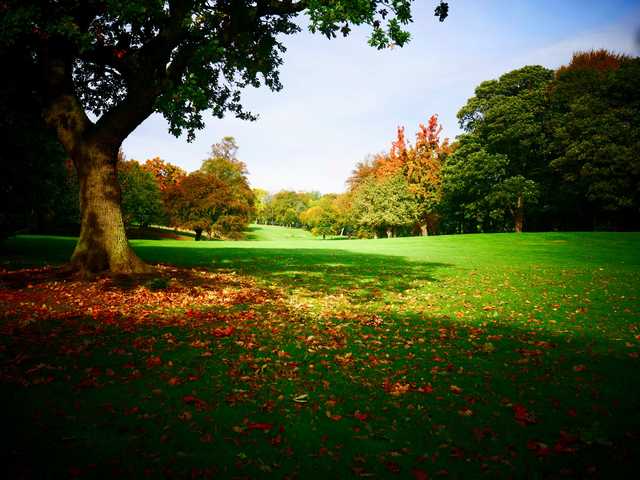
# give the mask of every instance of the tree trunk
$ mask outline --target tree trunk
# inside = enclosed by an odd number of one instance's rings
[[[517,203],[514,217],[515,231],[516,233],[520,233],[523,231],[524,213],[524,204],[522,195],[519,195],[517,199]]]
[[[426,222],[420,225],[420,232],[421,236],[428,236],[428,226]]]
[[[196,235],[195,237],[195,241],[199,241],[202,239],[202,235],[203,229],[201,228],[195,228],[194,230]]]
[[[104,271],[115,273],[139,273],[148,272],[149,268],[133,251],[128,244],[120,204],[120,189],[117,179],[116,151],[93,144],[80,145],[73,153],[73,159],[77,170],[80,188],[81,229],[79,238],[71,259],[71,265],[85,277]]]
[[[391,238],[393,235],[393,230],[391,228],[387,228],[386,230],[387,238]]]

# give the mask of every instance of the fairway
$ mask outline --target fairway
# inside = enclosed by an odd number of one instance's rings
[[[81,282],[46,264],[59,265],[71,256],[75,238],[19,236],[0,243],[2,274],[0,278],[0,387],[5,465],[15,477],[70,476],[277,478],[289,477],[466,478],[626,477],[635,474],[640,463],[640,233],[560,233],[486,234],[358,240],[315,238],[303,230],[253,224],[243,241],[132,240],[131,244],[143,260],[159,266],[156,274],[137,278],[100,277],[94,282]]]

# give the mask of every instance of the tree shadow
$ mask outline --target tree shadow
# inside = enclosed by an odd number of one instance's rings
[[[206,268],[221,271],[235,271],[239,273],[256,277],[271,284],[318,294],[342,294],[354,299],[367,300],[389,292],[401,292],[426,282],[435,282],[434,271],[448,264],[432,262],[414,262],[399,256],[352,252],[343,250],[314,248],[294,249],[272,248],[202,248],[194,247],[181,249],[170,247],[145,245],[136,248],[137,253],[146,261],[151,263],[168,262],[175,265]]]

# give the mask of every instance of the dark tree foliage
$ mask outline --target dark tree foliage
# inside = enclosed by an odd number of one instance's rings
[[[574,210],[583,226],[589,228],[640,228],[640,59],[623,56],[601,50],[576,54],[570,64],[559,69],[550,89],[550,112],[549,129],[551,134],[550,153],[551,166],[562,180],[564,189],[577,206]]]
[[[26,50],[14,49],[0,49],[0,62],[14,71],[14,75],[0,74],[0,141],[4,147],[0,151],[0,238],[25,229],[32,231],[70,233],[76,232],[79,219],[77,180],[65,153],[58,143],[54,132],[46,126],[41,116],[42,100],[38,88],[37,73],[33,69]]]

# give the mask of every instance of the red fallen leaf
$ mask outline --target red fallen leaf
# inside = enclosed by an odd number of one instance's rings
[[[450,387],[450,391],[455,394],[460,394],[462,391],[463,390],[459,387],[455,385],[451,385]]]
[[[151,368],[155,366],[159,366],[162,364],[162,360],[157,356],[152,356],[148,358],[146,362],[146,367]]]
[[[249,430],[255,430],[268,431],[272,429],[273,428],[273,424],[265,423],[248,423],[246,427],[248,431]]]
[[[167,383],[170,385],[174,386],[180,384],[181,382],[179,378],[177,377],[173,377],[169,379]]]
[[[470,409],[466,407],[464,407],[458,411],[459,415],[464,416],[473,416],[473,411]]]
[[[134,406],[129,409],[125,409],[124,411],[124,415],[126,416],[133,415],[139,413],[140,410],[138,406]]]
[[[413,476],[415,480],[428,480],[429,477],[427,473],[423,470],[417,468],[413,468],[411,471]]]
[[[568,445],[573,445],[579,440],[574,436],[563,431],[560,431],[560,438],[554,446],[554,452],[559,453],[572,453],[576,452],[576,448]]]
[[[396,462],[392,461],[387,461],[386,463],[385,461],[385,466],[389,472],[396,474],[400,473],[401,469],[400,465]]]
[[[279,446],[282,442],[282,436],[281,434],[277,434],[274,438],[271,439],[271,444],[275,446]]]
[[[573,370],[575,372],[580,372],[585,371],[587,367],[584,364],[574,365]]]
[[[235,330],[233,326],[228,326],[224,328],[215,328],[212,332],[214,336],[219,337],[226,337],[232,335]]]
[[[513,406],[514,417],[516,421],[522,425],[533,424],[537,423],[537,420],[534,414],[530,413],[522,404],[517,404]]]
[[[416,391],[428,394],[433,392],[433,387],[430,385],[426,385],[421,387],[416,388]]]
[[[369,418],[369,414],[365,413],[361,413],[359,410],[354,413],[354,418],[363,422],[367,420]]]
[[[192,395],[185,395],[183,398],[184,403],[188,404],[189,405],[194,405],[197,409],[201,409],[202,407],[206,405],[206,402]]]
[[[576,417],[577,415],[577,411],[573,408],[571,408],[567,411],[567,415],[571,416],[572,417]]]
[[[545,456],[551,453],[550,448],[545,444],[541,442],[533,440],[529,440],[527,443],[527,448],[535,453],[540,456]]]

